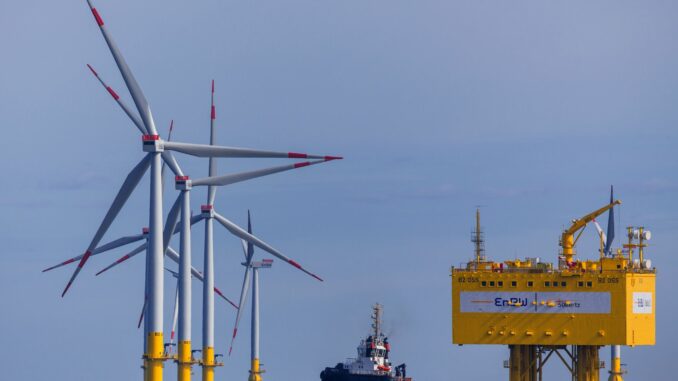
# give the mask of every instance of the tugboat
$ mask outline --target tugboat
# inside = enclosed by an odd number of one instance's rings
[[[378,303],[373,307],[372,324],[373,333],[365,339],[361,340],[360,344],[357,348],[358,357],[354,359],[349,359],[344,363],[339,363],[334,368],[327,367],[320,375],[321,381],[413,381],[406,376],[406,366],[404,363],[393,368],[389,359],[390,349],[390,345],[387,338],[381,331],[381,324],[382,306]]]

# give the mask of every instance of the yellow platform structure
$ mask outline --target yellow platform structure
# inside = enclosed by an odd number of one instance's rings
[[[575,260],[574,246],[584,227],[596,217],[621,202],[616,201],[580,219],[574,220],[571,228],[563,231],[557,265],[543,262],[538,258],[500,262],[491,261],[485,258],[479,212],[476,213],[476,228],[472,240],[476,246],[476,257],[461,268],[451,268],[452,298],[452,343],[457,344],[492,344],[509,346],[510,360],[504,365],[509,369],[510,381],[526,381],[541,380],[542,367],[549,358],[560,358],[577,381],[599,381],[599,370],[603,365],[598,356],[599,347],[622,345],[630,346],[655,344],[655,285],[656,271],[644,257],[643,249],[650,234],[642,228],[628,228],[628,243],[612,255],[604,255],[602,241],[598,260]],[[622,380],[619,358],[611,360],[610,380]],[[640,258],[633,258],[636,248]]]

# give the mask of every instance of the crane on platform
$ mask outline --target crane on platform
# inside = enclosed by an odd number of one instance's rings
[[[562,247],[562,254],[564,257],[566,265],[571,266],[575,252],[574,248],[585,227],[597,217],[601,215],[617,205],[621,204],[621,200],[614,200],[608,204],[578,219],[573,219],[570,227],[563,231],[560,242],[560,246]],[[579,233],[575,239],[574,234],[579,231]]]

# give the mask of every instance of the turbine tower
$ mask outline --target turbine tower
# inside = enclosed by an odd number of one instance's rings
[[[261,261],[251,262],[250,266],[252,273],[252,305],[251,328],[251,362],[250,375],[247,381],[262,381],[261,374],[263,372],[260,368],[259,334],[260,333],[259,316],[259,282],[258,273],[259,269],[271,268],[273,261],[272,259],[264,259]]]

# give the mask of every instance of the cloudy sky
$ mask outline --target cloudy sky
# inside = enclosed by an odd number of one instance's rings
[[[671,302],[678,264],[671,238],[678,236],[678,189],[676,149],[678,117],[678,4],[674,1],[404,1],[392,0],[296,1],[100,1],[95,2],[144,90],[162,135],[173,118],[177,140],[200,143],[208,142],[210,81],[215,78],[219,144],[344,155],[347,159],[219,189],[216,206],[224,216],[244,225],[248,208],[252,210],[255,234],[327,279],[321,284],[278,261],[262,274],[262,359],[270,379],[316,381],[321,370],[353,355],[359,339],[369,331],[370,305],[378,301],[385,305],[385,324],[393,345],[393,360],[406,363],[415,380],[494,380],[508,377],[501,361],[509,357],[506,347],[452,346],[449,267],[469,259],[473,251],[469,238],[475,206],[482,205],[488,255],[497,261],[532,255],[555,261],[560,230],[571,220],[605,204],[611,183],[622,200],[618,227],[643,224],[655,234],[647,254],[658,267],[657,346],[623,349],[623,362],[629,364],[629,379],[660,379],[672,369],[676,308]],[[84,251],[127,172],[142,158],[138,132],[85,67],[89,62],[129,102],[130,97],[84,1],[6,1],[0,2],[0,126],[0,157],[4,165],[0,196],[3,251],[0,272],[2,362],[7,379],[60,380],[129,380],[141,376],[142,334],[135,326],[143,297],[143,259],[139,257],[98,278],[93,273],[125,253],[124,249],[91,260],[65,299],[59,297],[72,268],[42,274],[39,270]],[[239,293],[242,274],[240,243],[217,226],[216,251],[217,285],[233,298]],[[147,224],[148,183],[143,181],[103,240],[136,233]],[[217,379],[245,379],[248,370],[248,339],[242,334]],[[232,308],[217,301],[217,352],[225,353],[235,314]],[[281,163],[267,160],[219,160],[220,174]],[[193,178],[206,175],[207,161],[180,156],[181,165]],[[193,344],[200,348],[200,285],[195,282]],[[595,257],[596,239],[589,229],[578,244],[581,257]],[[202,267],[202,226],[194,228],[194,265]],[[562,367],[553,363],[546,373],[564,379]],[[200,189],[192,194],[196,210],[206,197]],[[174,295],[174,282],[167,278],[166,300]],[[166,379],[175,378],[175,365],[167,364]],[[164,206],[169,206],[177,194],[168,189]],[[165,325],[169,327],[171,303],[167,303]]]

